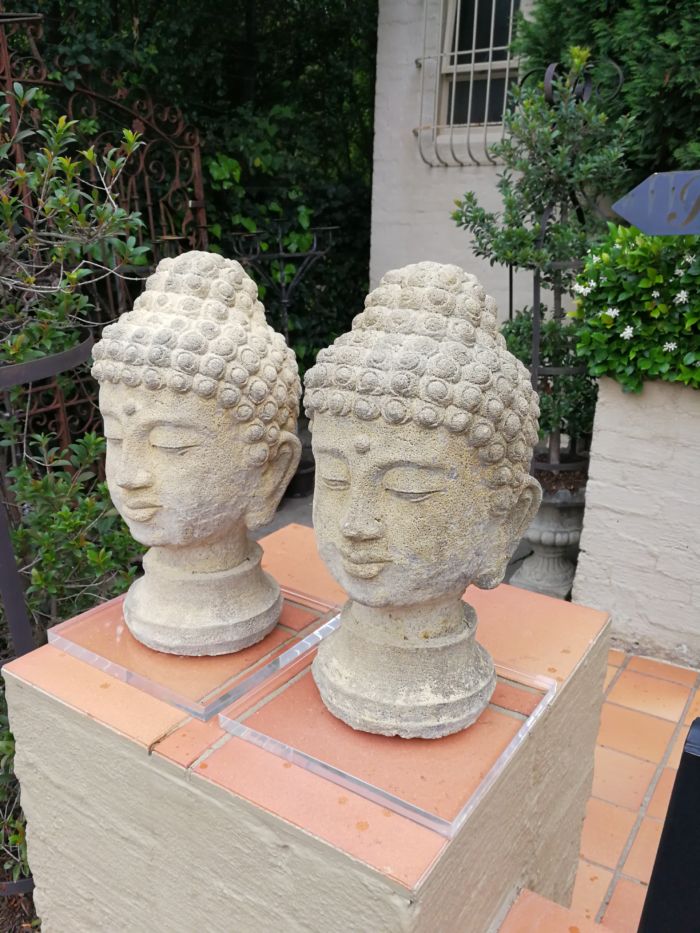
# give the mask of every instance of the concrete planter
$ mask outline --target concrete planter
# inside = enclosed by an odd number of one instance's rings
[[[623,393],[619,384],[607,378],[600,381],[591,451],[581,548],[572,597],[581,603],[612,612],[614,641],[639,653],[665,657],[678,663],[700,666],[700,392],[676,383],[648,382],[640,394]]]
[[[512,584],[522,588],[552,596],[564,598],[569,594],[574,578],[575,566],[570,557],[571,548],[578,544],[582,528],[584,504],[584,490],[572,493],[567,490],[560,490],[553,494],[545,493],[538,514],[523,537],[533,546],[533,553],[526,558],[510,580]]]

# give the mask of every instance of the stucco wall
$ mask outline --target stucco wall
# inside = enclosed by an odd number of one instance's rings
[[[414,131],[420,120],[421,73],[414,62],[423,55],[425,2],[429,4],[428,35],[438,35],[435,26],[440,7],[439,0],[380,0],[378,33],[370,276],[373,288],[386,270],[425,259],[443,262],[454,262],[477,275],[498,304],[501,318],[508,317],[508,273],[506,268],[475,257],[470,248],[470,236],[450,219],[455,200],[469,190],[476,192],[482,205],[489,210],[500,209],[500,198],[496,189],[496,169],[490,164],[461,167],[430,167],[422,161]],[[516,308],[531,302],[531,276],[521,274],[516,277]],[[483,158],[483,146],[475,142],[475,156]],[[429,45],[427,53],[435,52]]]
[[[659,656],[700,667],[700,392],[675,384],[648,382],[640,395],[625,394],[614,380],[602,379],[597,403],[580,555],[573,590],[574,601],[612,612],[614,640],[639,652]]]

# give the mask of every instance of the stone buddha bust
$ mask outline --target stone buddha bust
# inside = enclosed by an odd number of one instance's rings
[[[144,576],[131,585],[124,603],[124,618],[135,638],[153,649],[183,655],[212,655],[237,651],[262,639],[277,624],[282,603],[279,585],[260,568],[262,549],[248,538],[247,531],[269,522],[298,463],[301,445],[295,433],[301,388],[295,358],[282,336],[268,326],[255,284],[238,263],[203,251],[161,260],[132,309],[106,328],[94,349],[93,374],[100,384],[99,402],[107,440],[106,477],[114,505],[125,520],[134,538],[151,549],[144,555]]]
[[[311,421],[316,470],[314,522],[320,554],[349,596],[339,629],[320,645],[312,672],[327,709],[356,729],[389,735],[435,738],[467,728],[485,708],[495,687],[494,662],[475,640],[476,614],[461,598],[469,583],[490,589],[502,581],[509,558],[540,504],[541,489],[527,471],[537,436],[538,401],[525,367],[507,351],[496,324],[496,306],[475,278],[453,265],[423,262],[387,273],[367,298],[365,310],[353,320],[352,329],[319,354],[316,365],[306,373],[306,408]]]

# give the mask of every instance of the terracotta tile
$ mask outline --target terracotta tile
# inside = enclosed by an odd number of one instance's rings
[[[644,817],[623,867],[623,873],[646,883],[649,882],[663,826],[662,822]]]
[[[445,838],[405,818],[340,787],[309,771],[285,761],[242,740],[233,738],[214,752],[191,773],[217,784],[344,851],[409,888],[414,887],[447,843]]]
[[[636,819],[637,814],[609,803],[591,797],[588,803],[583,827],[581,843],[581,855],[588,860],[614,869],[623,850]]]
[[[659,779],[647,808],[647,816],[663,821],[665,818],[671,793],[677,772],[674,768],[665,768],[662,773]]]
[[[500,928],[500,933],[570,933],[605,933],[605,928],[595,924],[564,907],[528,890],[522,890],[517,899]]]
[[[142,745],[149,746],[184,719],[182,711],[108,675],[97,669],[62,652],[50,645],[46,645],[4,666],[5,672],[35,686],[75,709],[82,712]]]
[[[187,769],[209,747],[227,734],[218,726],[218,717],[214,717],[207,722],[190,719],[179,728],[158,742],[153,749],[153,753],[161,756]]]
[[[264,550],[262,565],[277,581],[281,585],[297,592],[327,600],[331,605],[340,606],[347,600],[347,595],[333,578],[318,554],[313,529],[305,526],[290,524],[258,541]]]
[[[663,662],[650,658],[637,656],[632,658],[627,666],[627,669],[664,679],[687,686],[692,687],[697,683],[699,672],[692,669]]]
[[[465,598],[477,611],[479,622],[477,637],[503,667],[551,678],[559,682],[564,681],[572,672],[592,643],[606,626],[608,617],[606,613],[503,584],[493,590],[485,591],[473,586],[466,591]]]
[[[692,724],[695,718],[700,717],[700,690],[696,690],[685,718],[685,723],[688,725]]]
[[[311,624],[314,620],[319,618],[319,613],[314,611],[290,604],[289,602],[285,601],[280,619],[280,624],[299,632]]]
[[[688,731],[686,727],[681,727],[680,731],[673,743],[668,759],[666,763],[668,767],[675,769],[679,767],[682,754]]]
[[[640,884],[621,878],[617,883],[603,918],[603,925],[616,933],[637,933],[637,931],[647,889],[646,885]]]
[[[333,716],[323,704],[309,670],[246,719],[246,725],[392,793],[446,819],[453,819],[472,794],[521,726],[521,720],[489,707],[469,729],[438,741],[415,739],[407,741],[400,738],[368,734],[354,730]]]
[[[624,652],[618,649],[611,649],[608,653],[608,664],[619,667],[623,665],[626,656]]]
[[[608,664],[604,684],[604,689],[606,691],[614,677],[618,674],[619,668]]]
[[[505,681],[499,678],[490,704],[516,712],[528,717],[537,707],[544,697],[543,693],[523,688],[522,686]]]
[[[677,722],[681,717],[690,693],[689,688],[680,684],[628,670],[624,670],[607,696],[609,702],[637,710],[655,716]]]
[[[479,639],[499,663],[514,670],[551,677],[561,682],[573,671],[590,645],[605,627],[608,617],[606,613],[502,584],[494,590],[486,591],[470,586],[465,596],[479,614]],[[318,555],[313,529],[298,525],[290,525],[264,538],[260,543],[264,549],[263,565],[284,587],[327,600],[334,605],[342,605],[346,600],[346,594],[333,579]]]
[[[642,760],[612,749],[597,746],[595,753],[595,768],[592,795],[603,800],[634,811],[638,810],[656,770],[655,763]]]
[[[615,749],[637,757],[656,762],[661,761],[673,733],[674,725],[670,722],[607,702],[603,705],[598,743],[603,746]]]
[[[571,910],[588,920],[594,921],[598,911],[603,902],[613,876],[613,872],[609,870],[580,859],[571,904]]]

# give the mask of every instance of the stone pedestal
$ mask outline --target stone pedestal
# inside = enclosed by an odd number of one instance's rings
[[[49,645],[5,666],[10,717],[17,744],[16,763],[28,825],[29,856],[36,883],[36,902],[46,933],[70,933],[233,930],[239,933],[338,931],[345,933],[481,933],[497,929],[521,887],[566,904],[574,880],[585,804],[589,795],[607,649],[607,616],[603,613],[503,586],[489,592],[470,590],[467,597],[479,616],[480,639],[500,667],[554,679],[559,686],[552,700],[485,792],[477,795],[460,830],[451,838],[226,732],[215,717],[206,723]],[[430,742],[362,735],[363,741],[401,743],[397,783],[410,774],[423,795],[438,809],[448,794],[462,797],[483,763],[499,756],[504,732],[493,725],[513,715],[497,710],[466,732]],[[265,566],[284,587],[338,604],[345,600],[316,555],[312,530],[293,525],[265,539]],[[302,731],[308,714],[300,689],[297,702],[276,704],[279,729]],[[439,780],[421,781],[420,751],[427,744],[445,757]],[[351,730],[327,714],[333,728],[344,730],[344,753],[368,770],[376,765],[371,756],[360,761]],[[471,748],[450,755],[450,743],[467,741]],[[181,659],[159,655],[159,663],[178,664]],[[218,659],[188,659],[205,665]],[[265,718],[265,706],[253,715]]]

